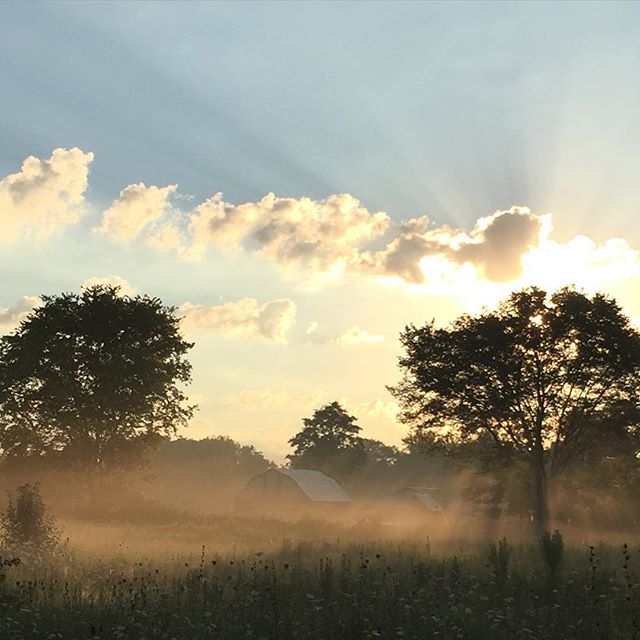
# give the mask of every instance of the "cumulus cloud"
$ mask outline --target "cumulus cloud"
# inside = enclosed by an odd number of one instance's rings
[[[183,316],[183,323],[186,328],[208,330],[228,336],[245,336],[258,337],[272,343],[281,344],[287,344],[287,336],[295,321],[296,306],[293,301],[286,299],[277,299],[261,304],[255,298],[245,298],[235,301],[227,302],[208,307],[187,302],[179,307],[179,311]]]
[[[68,149],[56,148],[49,159],[41,159],[31,156],[24,161],[19,172],[7,176],[0,181],[0,243],[11,244],[21,237],[28,237],[38,241],[42,241],[65,227],[76,223],[84,213],[84,195],[88,182],[89,165],[93,159],[93,153],[85,153],[76,148]]]
[[[224,202],[220,193],[198,206],[191,219],[192,244],[190,253],[194,258],[202,255],[208,245],[213,244],[223,248],[236,248],[240,246],[253,250],[285,267],[324,272],[344,268],[359,262],[359,253],[361,248],[384,233],[389,225],[389,217],[383,212],[371,213],[355,198],[348,194],[337,194],[320,201],[307,198],[280,198],[271,193],[259,201],[236,205]]]
[[[112,275],[110,276],[96,276],[88,278],[81,284],[81,288],[84,289],[99,285],[105,285],[115,287],[119,287],[120,293],[125,296],[134,296],[138,290],[125,279],[117,275]]]
[[[168,221],[160,228],[151,228],[162,215],[162,207],[156,208],[157,215],[136,232],[144,236],[146,242],[162,248],[175,248],[182,257],[193,260],[201,259],[209,247],[214,246],[225,251],[241,249],[272,261],[284,269],[308,278],[323,274],[353,273],[397,277],[408,283],[425,283],[432,277],[427,268],[429,259],[443,259],[453,266],[470,264],[486,279],[497,282],[513,280],[522,273],[522,257],[543,241],[550,227],[550,216],[533,214],[527,207],[513,207],[479,219],[470,231],[444,226],[431,226],[428,217],[415,218],[392,226],[390,217],[384,212],[371,212],[350,194],[336,194],[321,200],[306,198],[282,198],[270,193],[260,200],[237,205],[225,202],[219,192],[174,222]]]
[[[346,193],[331,195],[323,199],[278,197],[271,192],[257,202],[227,203],[219,193],[199,204],[185,206],[186,199],[177,194],[176,185],[150,186],[140,183],[126,186],[110,207],[102,213],[95,231],[124,243],[140,242],[194,261],[203,257],[212,246],[222,251],[241,250],[273,262],[300,281],[315,283],[343,273],[375,278],[413,290],[459,295],[475,300],[502,296],[506,285],[512,288],[526,284],[537,284],[550,288],[572,283],[582,287],[608,290],[612,284],[640,279],[640,258],[637,251],[622,240],[614,239],[598,244],[583,235],[562,243],[553,240],[551,214],[538,215],[523,207],[513,207],[480,218],[467,229],[435,225],[425,216],[394,224],[387,213],[369,211],[358,199]],[[27,158],[19,171],[0,180],[0,243],[11,244],[20,238],[45,239],[66,226],[76,223],[84,211],[89,167],[94,155],[80,150],[58,148],[49,159]]]
[[[458,262],[469,262],[477,266],[489,280],[501,282],[514,280],[522,274],[522,258],[533,248],[539,246],[546,238],[550,230],[550,217],[533,215],[528,208],[514,207],[507,211],[499,211],[490,216],[479,219],[470,235],[458,247],[454,247],[452,257]]]
[[[535,284],[551,289],[570,283],[589,289],[610,290],[612,285],[640,277],[640,255],[623,240],[612,239],[598,245],[584,235],[560,244],[552,239],[552,214],[535,214],[525,207],[513,207],[479,218],[469,230],[447,226],[434,226],[425,215],[392,225],[390,217],[384,212],[372,213],[350,194],[337,194],[320,201],[307,198],[280,198],[271,193],[260,200],[237,205],[226,203],[219,193],[189,211],[169,207],[167,201],[175,186],[161,188],[132,185],[122,192],[136,196],[120,198],[103,218],[103,227],[117,234],[120,202],[132,200],[143,213],[132,217],[137,239],[161,249],[172,249],[183,258],[198,260],[212,245],[225,251],[241,250],[261,256],[307,282],[319,282],[324,276],[346,273],[375,277],[413,290],[462,297],[467,308],[474,310],[503,297],[514,287]],[[372,342],[379,337],[353,333],[345,336],[343,344]],[[312,342],[328,342],[314,331],[308,331]]]
[[[400,226],[399,233],[382,251],[366,255],[365,262],[374,273],[381,275],[397,276],[408,282],[419,283],[429,280],[430,274],[424,263],[430,258],[442,258],[454,264],[470,263],[487,279],[498,282],[513,280],[522,274],[522,258],[532,248],[540,245],[550,230],[550,216],[532,214],[529,209],[522,207],[513,207],[505,211],[497,211],[490,216],[480,218],[470,233],[446,226],[430,228],[428,218],[424,217],[411,220]]]
[[[12,331],[17,328],[22,321],[26,319],[33,309],[41,306],[42,302],[40,298],[36,296],[23,296],[17,303],[10,307],[6,308],[0,308],[0,332],[5,333]]]
[[[143,234],[156,246],[162,247],[166,242],[172,231],[172,226],[156,226],[166,213],[168,205],[169,196],[176,191],[177,185],[170,185],[163,187],[151,186],[147,187],[142,183],[129,185],[121,191],[119,196],[108,209],[103,212],[101,224],[96,230],[100,233],[108,235],[123,243],[129,243]]]

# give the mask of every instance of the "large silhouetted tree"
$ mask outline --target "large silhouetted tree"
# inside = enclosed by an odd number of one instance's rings
[[[303,419],[303,428],[288,442],[294,449],[293,454],[287,456],[294,468],[312,468],[343,478],[350,475],[363,464],[366,455],[363,441],[359,436],[361,429],[357,424],[355,417],[347,413],[339,403],[334,401],[315,411],[312,417]]]
[[[620,443],[620,425],[613,429],[598,418],[616,413],[625,418],[623,428],[633,428],[635,412],[628,407],[638,407],[640,387],[640,336],[613,299],[599,294],[590,297],[568,287],[550,295],[536,287],[514,293],[494,311],[487,311],[476,316],[464,315],[445,328],[437,328],[432,322],[422,327],[408,326],[400,336],[405,352],[398,363],[403,373],[403,380],[391,390],[401,403],[403,420],[411,426],[414,434],[431,433],[442,439],[462,442],[486,434],[496,448],[509,450],[527,463],[533,489],[532,512],[537,532],[545,531],[548,523],[547,483],[549,477],[561,471],[577,457],[602,443],[613,434]],[[626,414],[618,413],[618,407],[627,406]]]
[[[0,338],[0,449],[6,456],[31,456],[58,453],[73,461],[94,467],[129,461],[161,434],[170,434],[186,424],[194,408],[187,405],[182,386],[190,381],[191,367],[185,356],[192,345],[182,338],[174,308],[164,306],[159,299],[146,296],[122,296],[116,287],[96,286],[75,294],[44,296],[42,306],[31,312],[15,332]]]

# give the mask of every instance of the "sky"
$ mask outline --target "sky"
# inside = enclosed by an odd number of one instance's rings
[[[179,308],[186,337],[194,341],[192,398],[200,406],[185,437],[228,435],[281,461],[302,420],[323,404],[337,399],[357,417],[365,435],[398,445],[406,433],[386,386],[398,381],[399,332],[409,323],[447,323],[460,314],[494,306],[513,289],[534,284],[551,290],[567,284],[614,295],[634,322],[640,323],[640,82],[640,3],[402,2],[207,3],[171,2],[2,2],[0,8],[0,331],[12,331],[42,296],[101,282],[119,283],[124,294],[147,293]]]

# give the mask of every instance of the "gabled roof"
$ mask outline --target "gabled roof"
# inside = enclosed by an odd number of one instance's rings
[[[443,509],[439,502],[434,499],[429,493],[421,492],[414,492],[414,498],[420,502],[423,506],[433,511],[439,511]]]
[[[397,492],[392,497],[397,500],[405,501],[411,498],[417,501],[426,508],[432,511],[442,511],[442,504],[433,494],[438,496],[443,494],[442,490],[435,488],[414,487],[409,487]]]
[[[298,485],[310,500],[321,502],[350,502],[352,501],[335,480],[316,470],[296,469],[280,469],[280,472],[289,477]]]

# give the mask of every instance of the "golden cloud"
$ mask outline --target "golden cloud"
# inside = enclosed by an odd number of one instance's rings
[[[24,162],[19,172],[7,176],[0,181],[0,243],[12,244],[23,236],[38,241],[42,241],[67,226],[77,223],[85,211],[84,204],[84,194],[87,189],[89,166],[93,159],[93,153],[84,153],[76,148],[68,149],[56,148],[49,159],[42,160],[30,155]]]
[[[261,304],[255,298],[243,298],[236,301],[226,302],[211,306],[198,305],[187,302],[181,305],[178,310],[183,316],[183,324],[187,330],[205,330],[228,336],[246,336],[257,337],[276,344],[286,344],[288,333],[294,324],[296,313],[296,306],[293,301],[286,299],[277,299]]]

